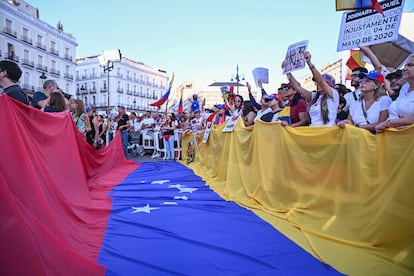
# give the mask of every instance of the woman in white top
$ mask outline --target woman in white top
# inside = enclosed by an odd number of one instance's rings
[[[339,104],[339,94],[335,88],[335,81],[329,74],[321,74],[311,62],[311,54],[305,51],[304,56],[309,67],[313,75],[313,79],[316,84],[316,92],[312,92],[304,89],[291,73],[286,74],[293,88],[301,94],[309,104],[308,105],[308,111],[311,122],[310,121],[310,126],[332,126],[336,125],[335,121]]]
[[[236,95],[234,98],[234,103],[233,105],[229,105],[230,107],[230,111],[231,117],[241,116],[243,113],[242,106],[244,101],[242,96],[240,95]]]
[[[384,122],[376,126],[377,133],[381,132],[390,127],[399,127],[412,124],[412,117],[414,117],[414,54],[411,54],[408,58],[406,63],[402,70],[403,77],[408,81],[402,86],[398,98],[394,101],[393,101],[389,107],[389,118]]]
[[[362,93],[361,98],[350,106],[348,118],[338,123],[338,127],[344,128],[346,124],[352,124],[355,126],[368,130],[373,133],[375,133],[375,126],[384,121],[385,121],[388,116],[388,108],[393,100],[390,97],[386,95],[386,91],[382,84],[384,83],[384,76],[378,71],[375,70],[368,73],[359,73],[358,77],[360,78],[360,89]]]

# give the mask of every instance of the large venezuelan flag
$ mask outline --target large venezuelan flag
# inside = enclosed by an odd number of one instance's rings
[[[0,141],[2,157],[0,161],[0,246],[0,275],[111,275],[160,275],[183,274],[213,275],[246,272],[296,274],[334,275],[338,274],[334,269],[316,259],[251,212],[232,203],[226,202],[206,186],[204,182],[190,170],[177,162],[149,163],[141,166],[124,158],[119,134],[107,148],[97,151],[85,142],[85,138],[79,133],[68,112],[56,113],[45,113],[29,106],[24,105],[5,95],[0,95]]]

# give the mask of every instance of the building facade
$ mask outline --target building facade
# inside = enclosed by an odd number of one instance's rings
[[[108,70],[104,70],[104,66],[99,63],[100,55],[91,56],[76,59],[77,66],[76,75],[76,98],[82,99],[86,105],[94,106],[96,110],[110,112],[114,107],[125,106],[129,111],[133,110],[139,113],[147,111],[155,111],[159,108],[149,106],[149,104],[159,99],[168,89],[168,77],[167,72],[159,69],[155,69],[144,64],[124,57],[118,62],[112,62],[113,67]]]
[[[75,38],[70,34],[63,32],[63,25],[59,22],[55,28],[51,26],[39,19],[39,13],[37,9],[26,2],[21,0],[17,1],[10,1],[0,0],[0,59],[8,59],[17,63],[23,72],[19,83],[26,93],[30,96],[36,91],[41,91],[43,83],[45,79],[52,79],[56,80],[62,90],[67,93],[75,95],[75,84],[74,73],[76,69],[76,65],[75,60],[77,43]]]

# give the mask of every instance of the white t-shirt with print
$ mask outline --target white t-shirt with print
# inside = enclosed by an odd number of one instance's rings
[[[353,124],[365,125],[369,123],[377,123],[379,119],[380,112],[388,109],[392,101],[392,99],[388,96],[383,96],[378,99],[370,106],[368,110],[365,107],[365,103],[364,98],[358,101],[350,107],[350,113],[352,117]],[[362,108],[366,110],[367,119],[365,118],[364,113]],[[362,107],[361,105],[362,102]]]
[[[402,87],[400,91],[399,95],[395,101],[393,101],[389,107],[389,119],[391,120],[414,115],[414,90],[408,91],[410,85],[409,83],[405,83]]]
[[[328,117],[329,121],[325,124],[323,121],[321,110],[321,101],[324,95],[320,95],[318,99],[309,109],[309,115],[311,119],[311,123],[310,126],[332,126],[336,125],[336,121],[337,113],[339,102],[339,94],[336,89],[331,88],[333,92],[333,98],[327,97]],[[312,92],[312,99],[316,96],[317,92]]]

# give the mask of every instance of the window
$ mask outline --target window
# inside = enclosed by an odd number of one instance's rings
[[[96,82],[92,82],[92,90],[95,91],[96,89]]]
[[[88,98],[86,95],[84,98],[84,102],[85,106],[88,105]]]
[[[24,50],[24,60],[27,61],[29,60],[29,51],[28,50]]]
[[[8,19],[6,19],[6,27],[7,31],[11,31],[12,29],[12,21]]]
[[[56,62],[57,61],[53,60],[51,62],[51,68],[52,70],[56,70]]]
[[[93,105],[96,105],[96,98],[97,97],[93,96]]]
[[[68,74],[70,73],[70,68],[67,64],[65,67],[65,73]]]
[[[37,35],[37,42],[40,44],[42,44],[43,38],[41,35]]]
[[[103,87],[106,91],[107,87],[107,83],[105,79],[103,82]]]

